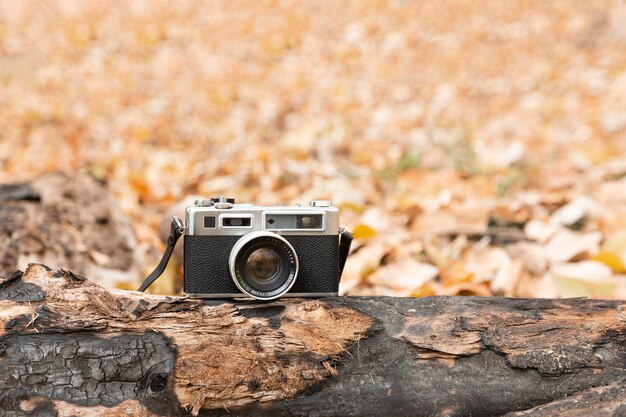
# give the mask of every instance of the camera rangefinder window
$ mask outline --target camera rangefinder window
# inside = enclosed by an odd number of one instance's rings
[[[223,217],[222,220],[222,227],[250,227],[251,225],[251,219],[248,217]]]
[[[297,229],[320,229],[322,226],[322,214],[316,215],[312,215],[306,214],[308,215],[297,215],[296,220],[297,218]]]

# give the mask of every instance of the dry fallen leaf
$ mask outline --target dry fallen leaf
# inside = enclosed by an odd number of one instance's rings
[[[547,244],[545,248],[547,257],[552,263],[568,262],[578,256],[583,256],[587,257],[595,255],[599,251],[600,243],[602,239],[602,234],[598,232],[594,232],[585,234],[576,233],[566,230],[562,230],[553,236]]]
[[[584,196],[579,196],[553,213],[550,219],[551,223],[567,226],[571,226],[583,221],[595,204],[591,198]]]
[[[563,297],[607,297],[615,291],[617,283],[611,272],[610,268],[601,263],[593,261],[584,261],[582,262],[561,264],[552,267],[551,272],[552,279],[559,292],[559,295]]]
[[[548,268],[549,262],[546,256],[546,252],[543,246],[533,243],[525,242],[521,242],[507,247],[507,251],[512,259],[520,260],[527,271],[536,276],[542,276]]]
[[[536,241],[540,243],[545,243],[560,229],[558,225],[552,222],[547,221],[535,220],[534,219],[525,224],[524,231],[525,234],[528,239]]]
[[[397,289],[415,291],[428,282],[434,279],[438,274],[438,269],[432,265],[420,262],[410,259],[406,259],[401,261],[382,266],[374,274],[370,275],[369,280],[372,284],[382,285]]]

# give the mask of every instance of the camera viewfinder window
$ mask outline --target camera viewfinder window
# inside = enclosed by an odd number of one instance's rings
[[[229,218],[222,218],[222,226],[225,227],[250,227],[251,225],[251,219],[246,217],[247,218],[239,218],[231,217],[233,218],[227,217]]]

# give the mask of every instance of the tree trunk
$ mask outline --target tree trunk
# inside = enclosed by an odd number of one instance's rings
[[[81,416],[102,415],[112,416],[233,415],[380,416],[395,415],[462,416],[519,415],[530,416],[585,415],[626,415],[626,302],[580,299],[558,300],[460,297],[398,298],[328,298],[316,300],[283,299],[268,303],[245,301],[206,301],[105,289],[71,272],[31,264],[24,274],[17,273],[0,283],[0,414],[4,416],[39,415]]]

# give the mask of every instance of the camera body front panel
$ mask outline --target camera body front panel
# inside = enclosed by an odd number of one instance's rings
[[[188,235],[184,236],[184,248],[185,252],[184,261],[184,292],[195,297],[212,298],[222,298],[245,297],[231,279],[229,271],[229,257],[232,249],[240,236],[233,235],[223,236],[209,236]],[[339,282],[338,253],[339,236],[330,235],[289,235],[284,237],[293,247],[297,254],[300,267],[296,281],[291,289],[282,296],[302,297],[337,296]]]

